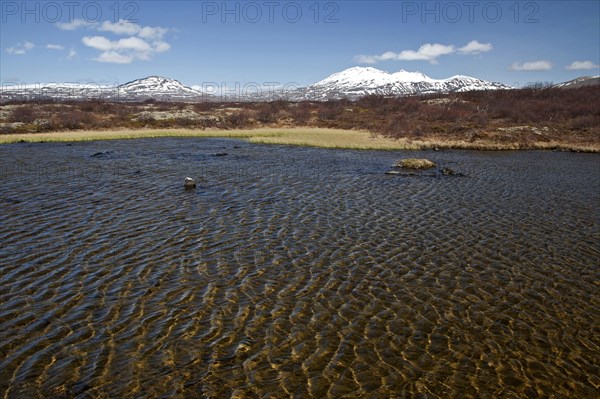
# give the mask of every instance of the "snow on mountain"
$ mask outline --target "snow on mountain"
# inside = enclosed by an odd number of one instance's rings
[[[2,86],[2,90],[26,90],[41,89],[45,88],[49,90],[54,89],[68,88],[76,90],[91,89],[106,88],[110,88],[110,86],[100,85],[96,84],[68,83],[46,83],[24,84],[16,84],[7,84]]]
[[[37,83],[35,84],[9,84],[0,86],[0,101],[8,101],[12,100],[19,101],[25,101],[47,99],[70,100],[77,100],[85,98],[114,98],[114,87],[94,84],[68,83]]]
[[[600,76],[583,76],[585,77],[580,77],[572,80],[556,84],[551,87],[557,88],[577,88],[585,86],[595,86],[600,85]]]
[[[409,72],[402,70],[393,74],[370,67],[353,67],[337,73],[335,73],[313,85],[315,87],[334,85],[340,88],[352,88],[356,87],[373,88],[401,82],[406,83],[424,81],[432,81],[429,77],[419,72]]]
[[[354,67],[335,73],[303,90],[302,96],[307,99],[320,99],[353,98],[372,94],[393,96],[456,92],[475,90],[487,90],[510,89],[510,87],[499,83],[490,82],[467,76],[458,75],[445,79],[433,79],[420,72],[410,72],[403,70],[394,73],[390,73],[370,67]]]
[[[58,100],[80,100],[101,99],[109,101],[140,101],[151,99],[178,101],[196,101],[200,99],[206,99],[210,96],[184,85],[177,80],[156,76],[150,76],[145,78],[134,80],[118,86],[110,86],[89,84],[69,83],[12,84],[0,86],[0,101],[21,101],[53,99]]]
[[[277,99],[284,99],[293,101],[308,100],[324,100],[345,98],[354,99],[367,95],[403,96],[484,90],[492,90],[511,89],[511,87],[500,83],[491,82],[463,75],[457,75],[444,79],[433,79],[420,72],[411,72],[403,70],[391,73],[370,67],[354,67],[335,73],[312,85],[294,90],[258,92],[245,95],[235,94],[218,98],[223,101],[269,101]],[[8,85],[0,86],[0,101],[20,101],[46,99],[69,100],[103,99],[109,101],[142,101],[148,99],[179,101],[198,101],[215,99],[214,95],[203,93],[200,89],[186,86],[176,80],[158,76],[150,76],[145,78],[134,80],[118,86],[107,86],[71,83],[61,84]],[[589,84],[598,84],[600,77],[583,77],[554,86],[557,87],[576,87]]]
[[[118,91],[123,95],[127,97],[147,97],[151,98],[162,97],[170,97],[181,98],[202,96],[202,92],[193,89],[183,84],[176,80],[158,76],[150,76],[148,77],[128,82],[117,87]]]

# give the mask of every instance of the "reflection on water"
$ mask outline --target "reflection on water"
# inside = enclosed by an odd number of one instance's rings
[[[597,397],[600,387],[600,272],[600,159],[597,155],[542,152],[362,152],[252,145],[230,140],[152,139],[144,140],[62,144],[21,144],[0,146],[0,262],[0,398],[70,397],[313,398],[464,397]],[[463,173],[467,177],[390,176],[383,174],[397,158],[423,155]],[[192,175],[199,183],[197,190],[183,190],[183,177]]]

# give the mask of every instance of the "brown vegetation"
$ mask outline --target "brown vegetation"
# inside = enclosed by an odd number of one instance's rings
[[[149,101],[142,103],[113,103],[97,101],[58,103],[47,102],[37,103],[7,104],[0,107],[0,133],[29,133],[72,130],[138,129],[147,128],[157,129],[176,128],[199,129],[252,129],[268,127],[312,127],[367,130],[376,135],[418,142],[442,143],[447,142],[465,142],[470,148],[485,147],[494,144],[501,148],[552,148],[587,147],[600,149],[600,88],[596,86],[567,90],[552,88],[533,88],[499,91],[480,91],[439,95],[388,98],[380,96],[367,96],[356,101],[342,100],[323,102],[292,102],[282,101],[249,103],[223,103],[209,102],[192,104]]]

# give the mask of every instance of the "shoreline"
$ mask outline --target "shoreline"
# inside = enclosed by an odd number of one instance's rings
[[[525,145],[521,143],[497,143],[485,140],[475,141],[452,140],[433,138],[421,140],[397,139],[376,136],[365,130],[351,130],[324,128],[260,128],[254,129],[219,130],[177,129],[134,129],[65,131],[42,133],[0,134],[0,144],[59,142],[71,142],[171,137],[178,138],[231,138],[259,144],[268,144],[291,145],[326,148],[361,150],[410,150],[455,149],[492,151],[511,150],[547,150],[594,153],[600,153],[600,145],[587,145],[553,142],[535,142]]]

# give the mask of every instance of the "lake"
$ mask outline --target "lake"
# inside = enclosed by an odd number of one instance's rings
[[[0,147],[0,398],[112,398],[116,397],[223,398],[371,398],[596,397],[600,387],[600,155],[553,152],[399,151],[360,151],[257,145],[235,140],[162,138],[71,143],[11,144]],[[384,174],[402,157],[426,157],[465,176],[393,176]],[[183,189],[185,176],[196,178],[197,189]]]

